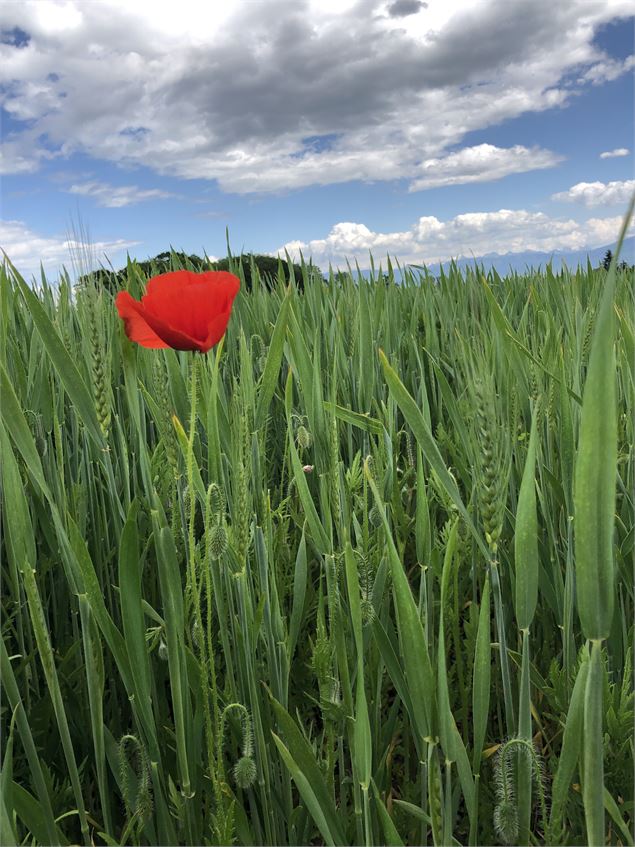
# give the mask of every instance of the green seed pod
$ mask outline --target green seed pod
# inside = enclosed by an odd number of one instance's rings
[[[495,760],[494,767],[494,778],[497,801],[494,811],[493,821],[495,830],[505,845],[515,843],[518,833],[518,809],[514,786],[514,775],[511,757],[509,755],[511,748],[510,743],[508,742],[501,746]]]
[[[65,327],[61,333],[64,346],[69,354],[69,355],[73,356],[74,352],[72,339],[69,330]]]
[[[217,515],[222,514],[225,510],[225,496],[222,488],[216,483],[212,483],[209,487],[207,493],[209,508],[213,514]]]
[[[365,625],[371,624],[376,618],[376,613],[371,600],[368,598],[362,598],[360,602],[362,622]]]
[[[557,399],[557,385],[555,380],[551,379],[549,385],[547,405],[546,414],[549,427],[553,432],[556,432],[557,428],[556,403]]]
[[[505,844],[512,844],[516,842],[518,831],[518,819],[517,808],[514,802],[508,800],[504,800],[495,807],[494,814],[494,826],[497,833]]]
[[[348,342],[348,353],[349,359],[353,357],[357,343],[359,326],[359,321],[350,321],[349,324],[349,330],[347,342]]]
[[[153,806],[150,769],[150,763],[145,748],[136,736],[127,733],[121,739],[118,746],[118,751],[122,794],[128,818],[135,816],[143,823],[151,816]],[[133,784],[130,778],[130,771],[136,779],[136,785]]]
[[[236,519],[232,526],[234,543],[240,565],[242,567],[249,548],[250,540],[250,494],[246,470],[242,461],[238,461],[235,469],[236,475],[236,492],[235,496],[236,506]]]
[[[98,313],[100,297],[92,285],[91,290],[87,289],[86,308],[88,319],[90,348],[91,352],[91,369],[93,396],[97,416],[103,435],[107,438],[111,420],[109,388],[110,382],[109,376],[110,364],[107,358],[107,352],[103,336],[103,327],[100,323]]]
[[[404,434],[406,447],[406,451],[408,458],[409,465],[414,468],[416,464],[412,434],[408,431],[404,429]]]
[[[436,845],[441,843],[443,827],[441,776],[438,755],[436,751],[436,747],[431,746],[429,750],[428,767],[428,800],[434,843]]]
[[[594,310],[591,310],[586,325],[582,345],[582,359],[583,363],[587,362],[589,355],[595,322],[596,315]]]
[[[236,764],[233,771],[236,784],[242,789],[247,789],[253,784],[256,778],[256,766],[254,760],[250,757],[242,756]]]
[[[200,631],[198,623],[196,619],[192,623],[190,630],[192,642],[196,647],[200,649],[201,645]]]
[[[300,425],[297,430],[296,435],[298,445],[302,450],[307,449],[311,446],[312,442],[312,436],[308,429],[304,425]]]
[[[255,334],[251,336],[250,345],[251,349],[256,356],[261,359],[265,358],[267,349],[265,344],[262,338],[259,334]]]
[[[320,635],[316,641],[312,657],[312,665],[319,682],[322,684],[329,678],[331,670],[332,654],[332,647],[325,635]]]
[[[225,527],[221,522],[212,528],[210,536],[210,552],[213,558],[218,559],[222,557],[227,550],[228,545],[227,534]]]

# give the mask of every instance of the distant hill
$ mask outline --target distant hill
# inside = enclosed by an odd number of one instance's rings
[[[291,274],[287,260],[268,255],[247,253],[229,258],[211,260],[207,257],[202,258],[196,254],[189,255],[182,252],[166,251],[150,259],[143,261],[135,260],[135,264],[147,278],[160,274],[183,269],[197,272],[209,270],[227,271],[233,269],[236,273],[239,260],[242,260],[242,268],[247,291],[252,289],[251,269],[254,264],[263,283],[268,288],[277,277],[280,266],[287,282]],[[103,287],[115,292],[125,287],[128,273],[127,266],[116,271],[104,268],[94,271],[89,275],[79,277],[78,281],[80,285],[88,281],[93,280]],[[299,264],[293,263],[293,272],[296,284],[300,290],[304,288],[302,269]],[[318,277],[322,275],[320,268],[314,265],[311,272]]]
[[[587,257],[593,267],[598,267],[609,248],[615,254],[616,242],[589,250],[544,252],[536,251],[503,254],[491,253],[476,257],[461,257],[456,260],[456,264],[461,268],[474,265],[475,261],[479,265],[483,265],[487,271],[493,268],[502,276],[512,271],[523,272],[530,268],[544,267],[550,262],[554,271],[559,271],[564,264],[569,268],[575,269],[578,265],[586,266]],[[625,239],[620,258],[630,264],[635,264],[635,235]],[[427,266],[431,274],[438,275],[440,268],[440,263]],[[442,262],[444,269],[449,267],[450,262]]]

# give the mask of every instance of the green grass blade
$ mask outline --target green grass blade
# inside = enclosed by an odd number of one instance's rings
[[[354,744],[353,755],[355,759],[357,775],[362,789],[368,791],[372,773],[372,744],[369,719],[364,684],[364,654],[359,579],[351,545],[347,542],[345,548],[345,562],[346,578],[351,616],[357,654],[356,709],[354,732]]]
[[[263,426],[272,399],[277,385],[282,360],[290,305],[292,294],[291,289],[282,302],[271,339],[264,369],[259,386],[254,423],[256,428]]]
[[[342,829],[340,819],[327,790],[323,777],[312,750],[290,715],[275,698],[271,698],[272,703],[278,725],[284,739],[289,757],[283,759],[295,780],[296,773],[301,774],[311,788],[320,814],[323,818],[327,828],[328,836],[333,844],[343,844],[347,842]],[[276,745],[282,754],[281,742]],[[326,839],[326,834],[321,832]]]
[[[415,718],[415,726],[422,741],[434,733],[436,725],[436,702],[434,676],[417,606],[393,540],[383,503],[366,460],[364,470],[375,499],[375,503],[385,529],[397,616],[400,644],[405,673],[404,677],[409,691]]]
[[[177,755],[181,777],[182,790],[186,798],[191,797],[191,785],[187,742],[189,722],[189,690],[183,638],[185,629],[183,591],[172,533],[167,527],[161,528],[155,519],[155,534],[161,593],[164,607],[164,617],[166,625],[166,642],[176,739]]]
[[[535,471],[537,446],[537,427],[538,409],[536,408],[533,416],[528,451],[519,492],[516,516],[514,541],[515,559],[515,607],[517,623],[520,630],[528,630],[534,617],[538,596],[539,567],[538,532]]]
[[[614,576],[613,543],[617,473],[617,420],[614,312],[615,270],[614,265],[608,274],[594,330],[588,369],[584,388],[575,471],[574,499],[575,560],[578,609],[584,635],[591,640],[607,638],[611,629],[614,601]]]
[[[552,843],[557,843],[561,840],[564,823],[564,816],[566,804],[575,770],[579,760],[582,748],[584,701],[589,666],[589,662],[586,658],[579,668],[571,695],[564,730],[562,744],[556,772],[553,779],[551,795],[551,809],[549,829],[549,836]]]
[[[384,838],[383,843],[388,847],[403,847],[404,843],[391,818],[382,800],[378,788],[373,780],[372,785],[375,798],[376,807],[383,833]]]
[[[337,419],[370,433],[381,436],[383,432],[383,427],[381,422],[367,414],[359,413],[336,404],[329,401],[324,401],[323,405],[325,410],[330,413],[335,415]]]
[[[18,843],[18,835],[14,826],[13,815],[13,800],[12,796],[14,732],[15,728],[16,710],[14,710],[11,720],[8,737],[5,741],[2,765],[0,773],[0,847],[9,847]],[[45,834],[46,840],[46,826],[42,826],[42,830]]]
[[[23,786],[14,781],[11,786],[11,793],[15,811],[35,840],[37,844],[64,845],[68,844],[68,840],[64,838],[57,825],[52,841],[48,833],[48,821],[37,799],[30,794]],[[8,847],[10,842],[5,842]]]
[[[306,776],[282,741],[276,734],[272,733],[273,739],[284,763],[296,783],[298,790],[326,843],[329,847],[346,842],[338,841],[332,832],[322,806],[314,790],[315,786]]]
[[[4,639],[0,639],[0,678],[3,694],[7,699],[12,711],[15,715],[21,742],[26,755],[32,781],[37,794],[38,818],[42,821],[41,833],[38,839],[42,844],[64,844],[68,843],[61,835],[55,822],[52,806],[39,757],[28,718],[5,645]],[[12,800],[15,806],[16,799],[15,794],[12,790]],[[25,824],[29,827],[29,820],[25,820]]]
[[[104,709],[103,704],[105,684],[104,662],[98,630],[90,611],[90,607],[85,595],[80,595],[79,603],[89,703],[98,787],[104,826],[108,831],[113,831],[111,800],[107,781],[104,730]]]
[[[305,535],[303,531],[299,545],[295,563],[293,589],[293,599],[287,643],[287,651],[290,662],[293,658],[302,620],[307,588],[307,573],[308,567]]]
[[[319,516],[312,498],[293,438],[293,428],[291,420],[292,374],[290,369],[287,379],[285,395],[285,402],[287,419],[288,443],[294,477],[314,544],[322,554],[327,555],[331,548],[331,544]]]
[[[489,575],[487,574],[485,580],[480,606],[473,672],[472,701],[473,715],[473,737],[474,741],[473,768],[475,774],[480,773],[482,753],[486,734],[490,699],[491,665],[491,620]]]
[[[469,528],[485,557],[489,560],[489,550],[473,522],[462,501],[456,482],[449,472],[427,424],[420,410],[394,370],[390,365],[384,353],[380,349],[379,354],[386,381],[390,390],[417,440],[425,457],[436,473],[444,488]]]
[[[606,787],[604,787],[603,796],[604,805],[606,810],[618,828],[623,839],[626,845],[633,847],[634,842],[632,829],[629,828],[624,819],[615,800]]]
[[[57,331],[36,294],[27,284],[21,281],[19,285],[23,297],[46,350],[74,407],[96,445],[101,451],[106,447],[97,416],[94,401],[72,358],[66,349]]]
[[[23,581],[30,615],[40,658],[44,671],[62,743],[63,751],[71,782],[79,816],[81,829],[85,844],[90,846],[91,842],[79,775],[63,699],[55,666],[55,661],[43,608],[35,577],[35,572],[27,563],[22,571]]]
[[[38,453],[34,439],[26,421],[23,411],[4,366],[0,363],[0,395],[2,399],[0,403],[0,409],[5,426],[13,441],[18,451],[24,460],[29,472],[47,499],[51,499],[50,490],[45,480],[40,457]]]

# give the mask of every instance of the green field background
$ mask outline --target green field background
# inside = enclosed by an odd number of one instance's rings
[[[303,286],[253,274],[253,290],[242,285],[224,341],[206,356],[141,348],[127,341],[109,290],[93,283],[28,286],[8,265],[0,274],[0,339],[2,491],[2,759],[0,819],[1,844],[633,844],[633,453],[635,350],[632,272],[586,268],[508,276],[452,268],[438,279],[406,268],[398,285],[386,264],[366,278],[353,271],[323,279],[303,264]],[[138,298],[147,281],[131,263],[126,287]]]

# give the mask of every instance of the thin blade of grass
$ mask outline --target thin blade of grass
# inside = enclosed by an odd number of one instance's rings
[[[517,623],[520,630],[528,630],[534,617],[538,596],[539,571],[538,528],[536,505],[536,487],[535,474],[537,443],[537,429],[538,409],[536,408],[533,416],[528,451],[519,492],[514,535],[515,565],[515,607]]]
[[[328,791],[319,767],[315,759],[314,753],[291,717],[281,704],[272,697],[271,701],[279,728],[285,741],[288,755],[284,760],[294,779],[300,774],[311,788],[311,792],[315,798],[315,806],[310,810],[312,814],[319,812],[326,827],[326,833],[322,832],[323,836],[329,839],[332,844],[345,844],[346,840],[339,818]],[[277,747],[282,752],[282,742],[278,738]],[[308,798],[304,797],[306,803]]]
[[[404,678],[409,691],[415,719],[415,726],[422,741],[431,736],[436,731],[436,697],[434,679],[431,663],[417,606],[392,537],[392,533],[381,497],[366,461],[364,465],[365,474],[374,496],[376,506],[385,530],[396,609],[401,650],[405,671]]]
[[[379,354],[386,380],[388,386],[420,446],[425,457],[434,470],[448,495],[461,515],[486,559],[489,559],[489,551],[484,541],[473,522],[462,501],[456,482],[449,472],[433,437],[420,410],[394,370],[390,365],[384,353],[380,349]]]

